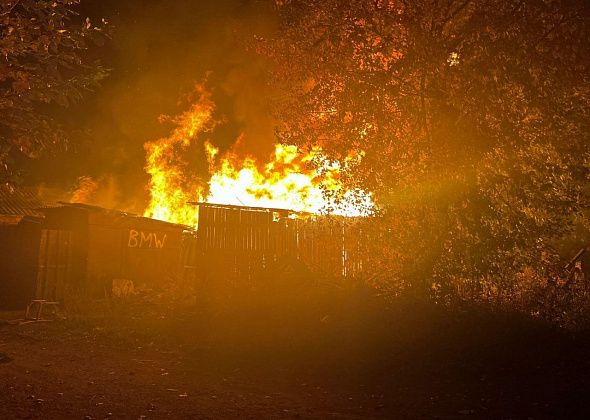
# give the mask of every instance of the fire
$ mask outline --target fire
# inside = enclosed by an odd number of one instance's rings
[[[198,135],[207,129],[212,123],[212,114],[214,107],[209,94],[201,87],[197,87],[197,92],[200,96],[198,101],[187,111],[178,117],[172,120],[176,127],[169,137],[152,142],[146,143],[146,170],[150,177],[150,191],[151,199],[148,207],[143,214],[147,217],[196,227],[198,214],[193,205],[187,203],[202,198],[204,191],[203,184],[200,180],[192,176],[185,156],[190,148],[197,140]]]
[[[318,214],[323,213],[347,216],[365,216],[372,213],[374,206],[370,193],[357,189],[346,190],[340,178],[342,170],[348,170],[362,158],[362,153],[352,153],[342,162],[331,161],[323,155],[321,149],[316,147],[305,153],[293,145],[277,144],[267,163],[261,164],[251,157],[239,157],[231,152],[221,155],[216,147],[207,141],[201,144],[209,166],[210,178],[206,181],[192,176],[185,157],[191,146],[198,145],[200,135],[213,125],[212,115],[214,107],[208,94],[203,90],[199,90],[200,100],[182,115],[172,120],[176,127],[169,137],[145,144],[147,159],[146,170],[151,177],[150,186],[151,201],[144,214],[148,217],[191,226],[197,226],[197,208],[187,202],[204,201],[211,203],[287,209]]]
[[[222,159],[218,170],[212,174],[209,184],[209,193],[206,201],[212,203],[289,209],[301,212],[318,213],[328,213],[349,216],[360,216],[369,214],[373,206],[370,195],[359,190],[342,191],[343,187],[339,179],[342,166],[339,162],[331,162],[322,155],[319,147],[303,154],[296,146],[277,144],[269,162],[261,167],[250,156],[240,160],[232,156]],[[342,194],[342,199],[328,198]]]

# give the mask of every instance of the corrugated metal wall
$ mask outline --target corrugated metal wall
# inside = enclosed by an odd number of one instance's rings
[[[132,281],[136,288],[174,290],[183,293],[205,285],[225,285],[243,287],[253,286],[261,274],[268,276],[269,269],[274,270],[269,277],[281,279],[283,272],[293,271],[294,264],[326,277],[341,279],[354,277],[362,270],[365,258],[362,231],[354,219],[346,218],[300,216],[291,219],[292,211],[202,204],[199,207],[199,226],[197,232],[183,231],[183,227],[154,220],[79,208],[52,209],[48,228],[42,230],[38,269],[37,298],[61,300],[70,292],[88,297],[103,297],[107,295],[114,279],[127,279]],[[85,213],[83,217],[76,217],[77,212]],[[75,224],[68,221],[79,218]]]
[[[64,298],[66,291],[71,279],[72,255],[72,232],[68,231],[52,229],[43,229],[41,233],[38,268],[36,292],[36,298],[55,301],[60,301]]]
[[[210,280],[229,282],[243,282],[251,279],[274,262],[286,257],[304,264],[313,271],[321,275],[335,278],[352,277],[362,269],[363,257],[360,231],[353,219],[347,218],[317,217],[303,217],[289,218],[290,212],[280,210],[201,204],[199,208],[199,226],[198,230],[199,246],[202,257],[203,277]]]

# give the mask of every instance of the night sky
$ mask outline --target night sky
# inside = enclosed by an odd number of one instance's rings
[[[274,140],[268,102],[269,95],[265,70],[270,66],[244,49],[243,42],[255,34],[271,34],[274,29],[273,16],[267,2],[236,0],[150,0],[146,1],[130,0],[82,1],[81,14],[97,21],[104,17],[114,28],[112,39],[92,53],[112,72],[99,91],[87,94],[84,102],[63,110],[55,110],[59,120],[74,132],[69,150],[54,153],[32,163],[29,173],[30,182],[39,182],[68,191],[74,189],[78,176],[90,176],[110,188],[111,203],[97,203],[141,212],[147,198],[147,177],[144,171],[144,143],[167,135],[171,127],[158,121],[159,115],[176,115],[187,107],[183,99],[193,91],[194,85],[206,79],[217,107],[217,117],[221,122],[208,138],[223,149],[229,147],[241,133],[245,133],[246,142],[253,153],[265,153]]]

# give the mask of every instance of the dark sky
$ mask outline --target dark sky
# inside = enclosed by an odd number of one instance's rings
[[[114,189],[115,202],[99,204],[130,208],[137,211],[145,204],[147,178],[144,172],[144,143],[166,135],[171,128],[158,122],[161,114],[176,115],[187,106],[179,103],[206,74],[216,104],[219,118],[225,121],[210,135],[213,142],[225,149],[244,131],[252,151],[273,143],[273,128],[269,113],[265,71],[269,65],[245,50],[242,42],[258,34],[271,34],[274,28],[272,11],[265,0],[82,0],[81,17],[90,16],[94,21],[104,17],[116,28],[112,39],[96,52],[105,66],[113,70],[98,92],[88,94],[85,101],[59,113],[64,123],[78,132],[70,149],[35,162],[31,172],[32,180],[72,189],[78,176],[89,175]]]

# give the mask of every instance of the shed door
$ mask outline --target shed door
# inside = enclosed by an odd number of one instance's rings
[[[54,300],[58,301],[63,300],[65,288],[68,282],[71,262],[71,231],[43,229],[41,233],[39,256],[39,267],[38,271],[36,297],[38,299]]]

